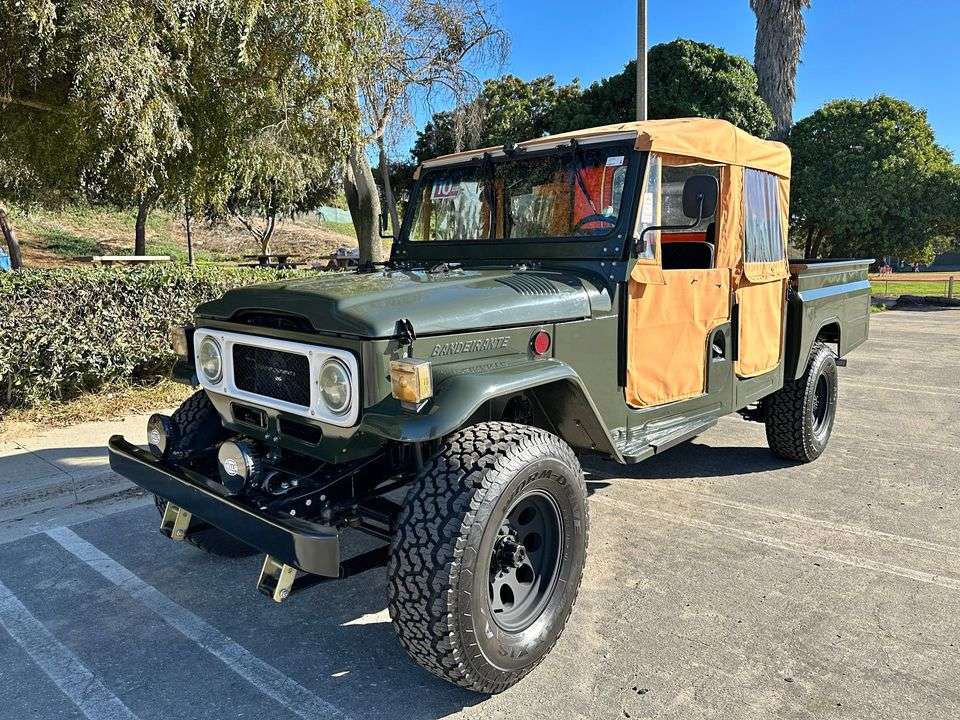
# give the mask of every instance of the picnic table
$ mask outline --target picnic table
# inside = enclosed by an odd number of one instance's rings
[[[105,265],[110,266],[116,264],[125,264],[130,265],[171,262],[171,256],[164,255],[160,256],[136,255],[104,255],[102,256],[73,256],[73,261]]]
[[[355,248],[339,248],[334,254],[317,257],[317,264],[327,260],[326,270],[334,270],[344,269],[359,266],[359,249]]]
[[[300,256],[288,253],[271,253],[269,254],[247,255],[241,256],[245,260],[252,260],[253,262],[240,263],[241,266],[250,267],[266,267],[280,269],[290,269],[295,268],[304,263],[291,260]]]

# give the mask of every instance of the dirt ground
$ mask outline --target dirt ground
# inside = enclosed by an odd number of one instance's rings
[[[81,212],[42,213],[18,217],[17,230],[25,265],[29,267],[54,267],[76,265],[73,256],[127,254],[132,253],[134,232],[130,213],[85,210]],[[279,221],[270,244],[270,251],[291,253],[306,261],[335,253],[340,247],[355,248],[358,243],[350,228],[325,224],[314,216]],[[260,252],[258,242],[238,221],[232,219],[214,224],[194,221],[191,226],[195,256],[199,261],[218,262],[231,262]],[[187,249],[186,229],[181,217],[158,211],[147,227],[147,254],[171,255],[178,259],[186,258]]]
[[[127,495],[19,518],[0,513],[0,716],[11,718],[334,718],[402,720],[449,718],[598,719],[637,718],[953,720],[960,712],[960,310],[930,309],[874,314],[870,339],[840,371],[840,401],[835,430],[826,453],[810,466],[782,462],[767,450],[763,426],[730,417],[691,442],[633,467],[595,461],[587,463],[591,514],[590,550],[580,595],[566,632],[547,660],[518,686],[490,698],[457,689],[411,664],[397,642],[385,609],[386,573],[381,568],[338,582],[318,584],[276,606],[253,588],[262,558],[218,559],[160,536],[152,499]],[[33,448],[38,458],[69,471],[98,456],[115,425],[61,453]],[[16,450],[0,454],[0,494],[30,457]],[[122,431],[142,443],[142,421]]]

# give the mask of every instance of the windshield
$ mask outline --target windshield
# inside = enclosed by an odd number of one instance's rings
[[[412,241],[473,241],[524,240],[607,235],[615,229],[622,209],[627,168],[631,160],[631,148],[627,145],[599,147],[560,148],[551,153],[526,157],[522,154],[451,168],[439,168],[428,171],[417,195],[410,235]]]

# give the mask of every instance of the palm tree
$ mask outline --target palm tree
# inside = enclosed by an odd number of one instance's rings
[[[805,25],[802,10],[810,6],[810,0],[750,0],[750,5],[757,18],[754,65],[759,79],[759,92],[770,107],[775,121],[773,136],[780,139],[786,136],[792,124],[792,110],[796,98],[795,87],[797,69],[805,36]]]

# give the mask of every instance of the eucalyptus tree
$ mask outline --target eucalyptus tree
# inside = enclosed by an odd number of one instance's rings
[[[258,170],[286,185],[285,198],[308,192],[320,173],[330,175],[359,134],[360,110],[356,94],[363,48],[375,40],[380,27],[367,0],[275,0],[268,4],[253,0],[171,0],[146,6],[133,0],[90,3],[79,0],[0,0],[0,166],[13,174],[1,180],[4,195],[43,202],[48,196],[84,195],[138,208],[136,252],[143,253],[146,212],[187,188],[204,202],[223,208],[229,195],[263,185],[252,180]],[[300,163],[290,160],[301,153],[307,157]],[[24,149],[42,147],[37,155]]]
[[[750,0],[750,6],[757,18],[754,65],[759,81],[759,92],[772,111],[775,123],[773,136],[779,139],[785,138],[793,122],[792,116],[796,95],[796,76],[806,32],[803,10],[810,7],[811,0]]]
[[[385,197],[395,230],[400,226],[389,175],[387,158],[388,134],[412,126],[414,105],[419,101],[429,106],[438,101],[460,106],[478,93],[481,84],[477,73],[480,69],[502,64],[510,47],[505,32],[498,26],[494,2],[482,0],[379,0],[377,4],[384,27],[380,40],[364,49],[367,72],[361,75],[357,86],[364,119],[362,140],[353,146],[346,159],[345,192],[358,236],[362,262],[382,260],[383,251],[376,227],[381,204],[366,151],[371,144],[378,154]]]

